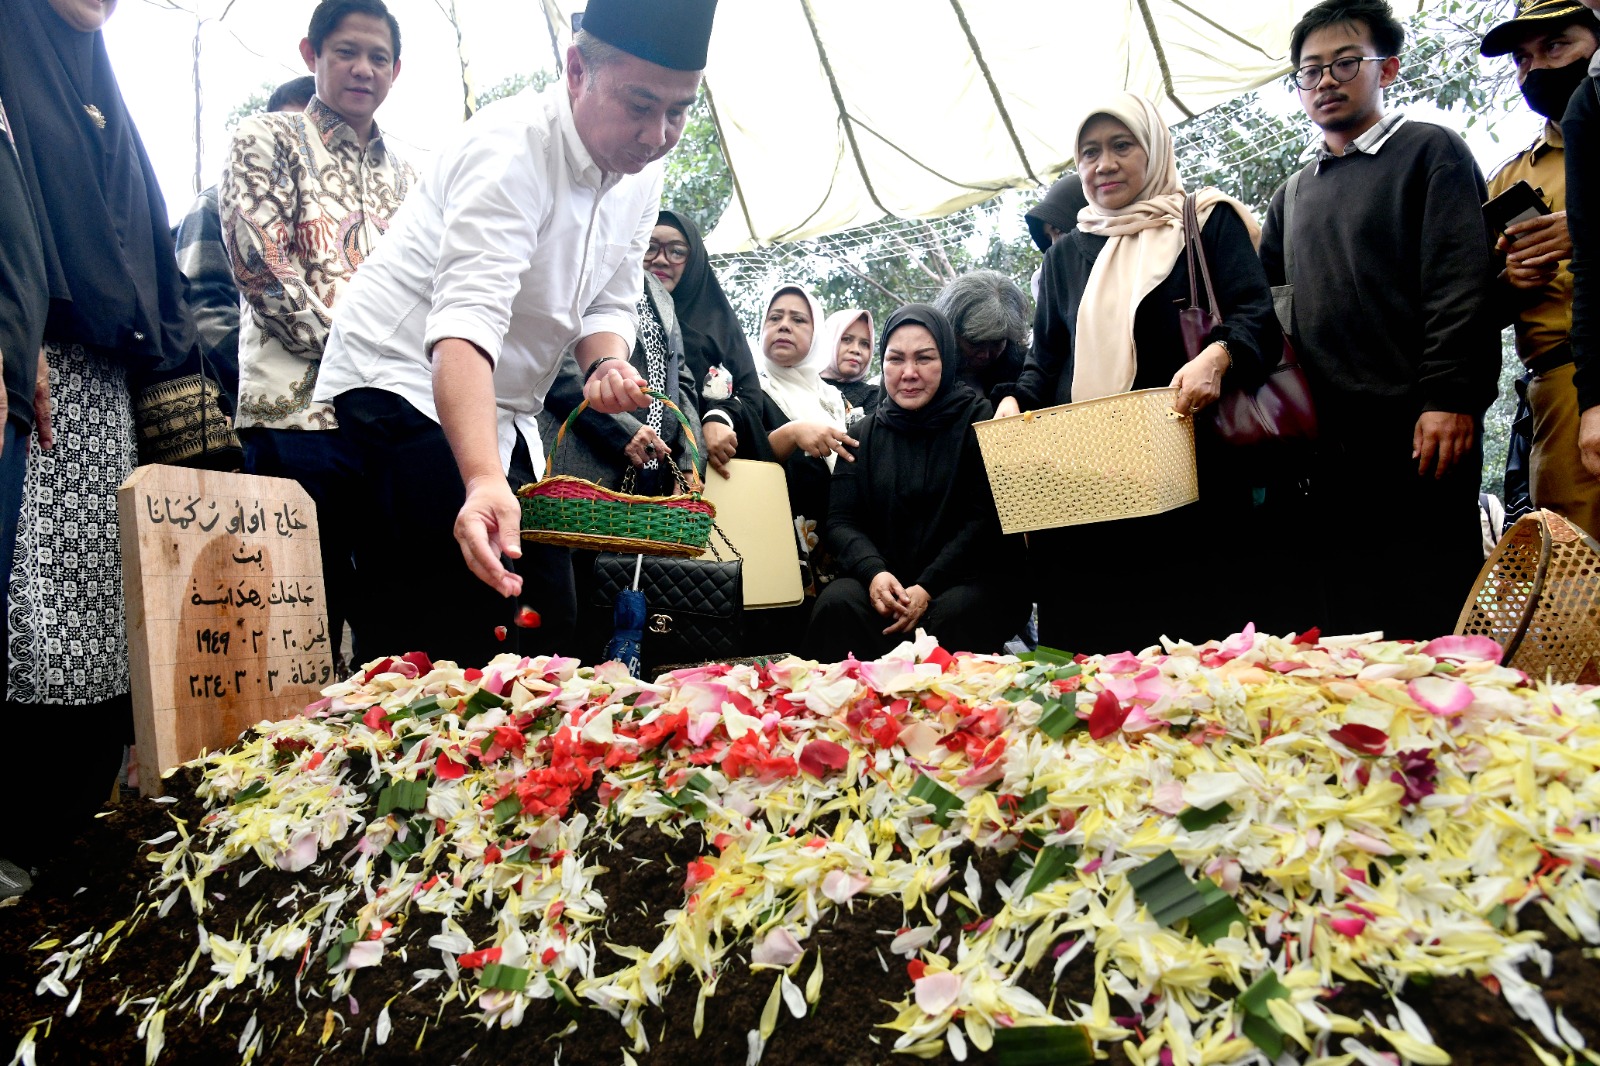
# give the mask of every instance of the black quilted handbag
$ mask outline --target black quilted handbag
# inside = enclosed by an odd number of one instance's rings
[[[663,666],[725,660],[739,655],[743,642],[744,605],[741,560],[695,559],[645,555],[638,583],[645,596],[646,620],[641,649],[646,677]],[[640,557],[634,554],[600,553],[594,564],[595,587],[593,605],[609,621],[619,591],[632,587]]]

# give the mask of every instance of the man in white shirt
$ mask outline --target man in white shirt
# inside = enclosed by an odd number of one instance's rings
[[[569,636],[576,607],[564,553],[538,546],[520,550],[520,509],[510,487],[534,477],[535,419],[564,352],[571,348],[588,378],[585,392],[597,409],[613,413],[645,406],[641,380],[627,360],[635,340],[635,305],[643,286],[643,254],[660,205],[662,157],[676,144],[699,86],[716,0],[592,0],[567,58],[566,79],[539,94],[526,93],[488,106],[435,158],[338,306],[314,398],[334,403],[340,428],[361,456],[370,518],[356,549],[357,570],[374,624],[369,640],[358,634],[358,659],[417,650],[476,666],[501,651],[552,652]],[[542,629],[513,628],[519,597],[544,619]]]

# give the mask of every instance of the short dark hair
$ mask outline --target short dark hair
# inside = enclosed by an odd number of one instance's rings
[[[328,35],[335,31],[347,15],[356,14],[367,15],[385,20],[391,33],[394,60],[399,60],[401,49],[401,35],[397,20],[390,12],[382,0],[322,0],[313,12],[307,33],[315,54],[320,55],[324,42]]]
[[[1299,67],[1302,48],[1307,37],[1315,32],[1326,28],[1362,23],[1371,35],[1372,44],[1382,57],[1398,56],[1402,48],[1405,34],[1404,27],[1397,21],[1389,4],[1383,0],[1324,0],[1304,14],[1292,30],[1290,55],[1292,66]]]
[[[278,86],[269,97],[265,110],[269,112],[281,111],[296,105],[302,110],[315,94],[315,79],[311,74],[293,79]]]

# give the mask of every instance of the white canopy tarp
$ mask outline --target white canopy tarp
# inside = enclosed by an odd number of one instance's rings
[[[1289,31],[1311,0],[729,0],[718,6],[706,82],[735,184],[735,198],[706,243],[713,252],[731,252],[850,229],[887,216],[938,217],[1013,187],[1035,187],[1056,177],[1073,160],[1072,134],[1099,95],[1126,88],[1159,101],[1168,120],[1177,122],[1287,73]],[[543,0],[562,25],[569,25],[573,0]]]

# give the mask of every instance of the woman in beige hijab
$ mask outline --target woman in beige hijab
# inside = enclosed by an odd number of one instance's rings
[[[1194,195],[1221,319],[1194,360],[1187,360],[1178,318],[1190,295],[1182,225],[1184,196],[1169,129],[1152,102],[1131,93],[1116,93],[1091,111],[1076,135],[1076,159],[1088,201],[1074,230],[1055,243],[1046,256],[1032,347],[1013,398],[1001,402],[996,415],[1155,387],[1177,386],[1176,412],[1185,416],[1203,411],[1220,397],[1224,380],[1258,381],[1281,343],[1265,275],[1255,253],[1260,229],[1248,208],[1215,188],[1202,188]],[[1200,641],[1229,634],[1248,619],[1235,594],[1248,580],[1228,570],[1249,514],[1250,471],[1210,430],[1204,415],[1196,420],[1201,502],[1160,515],[1066,529],[1030,538],[1049,580],[1040,602],[1040,640],[1048,645],[1089,653],[1139,649],[1166,635]]]

